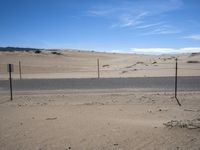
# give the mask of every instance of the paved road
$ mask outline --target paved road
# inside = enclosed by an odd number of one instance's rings
[[[137,78],[113,78],[91,79],[32,79],[14,80],[13,83],[13,89],[16,91],[24,91],[43,90],[54,90],[75,89],[108,89],[127,88],[151,90],[174,90],[174,77],[139,77]],[[193,90],[197,91],[200,90],[200,76],[196,77],[178,77],[178,90]],[[1,80],[0,80],[0,90],[2,91],[9,90],[9,81]]]

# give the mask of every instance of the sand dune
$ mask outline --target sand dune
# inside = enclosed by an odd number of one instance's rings
[[[200,147],[200,103],[199,99],[200,95],[200,91],[178,91],[178,98],[182,105],[181,107],[178,105],[173,92],[159,91],[144,91],[128,88],[130,89],[116,89],[108,90],[104,89],[98,90],[67,90],[59,91],[55,90],[49,91],[14,91],[14,100],[10,102],[9,91],[0,91],[0,149],[7,150],[27,149],[34,150],[52,150],[56,149],[65,150],[69,149],[88,150],[100,150],[104,149],[109,150],[114,149],[133,150],[141,150],[145,149],[152,150],[173,150],[177,149],[186,150],[198,150]],[[119,54],[71,51],[63,51],[61,55],[51,54],[51,52],[44,52],[41,54],[36,54],[32,52],[0,52],[0,79],[4,80],[8,78],[8,74],[6,70],[6,64],[11,63],[15,64],[14,78],[19,80],[18,64],[20,60],[22,64],[22,78],[97,78],[97,59],[100,60],[100,72],[101,77],[127,77],[160,76],[174,76],[175,70],[175,62],[174,57],[178,57],[178,75],[183,76],[200,76],[200,66],[199,59],[200,55],[196,54],[185,54],[173,56],[165,55],[158,56]]]
[[[60,55],[50,54],[52,53],[48,51],[40,54],[36,54],[33,52],[0,52],[0,79],[6,79],[8,75],[7,76],[6,64],[13,63],[15,66],[14,78],[19,78],[19,71],[18,67],[19,61],[21,61],[22,67],[22,74],[23,78],[97,78],[97,59],[101,60],[100,61],[100,77],[128,77],[161,76],[174,76],[175,61],[174,58],[177,57],[178,59],[178,75],[183,76],[196,76],[200,75],[200,63],[197,61],[200,60],[200,55],[196,54],[186,54],[170,56],[171,55],[161,55],[157,56],[149,55],[124,54],[104,53],[91,52],[75,51],[62,51]]]

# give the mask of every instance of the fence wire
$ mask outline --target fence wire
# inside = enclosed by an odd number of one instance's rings
[[[105,73],[110,73],[110,75],[113,71],[114,77],[117,77],[120,73],[120,76],[128,72],[130,73],[135,73],[141,71],[143,71],[144,75],[147,75],[151,73],[151,71],[155,72],[157,71],[162,73],[164,71],[168,71],[170,72],[166,74],[166,76],[170,75],[175,68],[175,62],[158,62],[154,61],[150,63],[141,62],[137,62],[126,66],[117,66],[105,64],[102,61],[100,64],[99,71],[102,77],[107,74]],[[95,78],[95,75],[98,71],[98,69],[97,64],[90,64],[85,66],[83,65],[77,66],[70,65],[72,66],[66,66],[59,64],[49,65],[43,66],[22,64],[24,63],[22,61],[21,64],[22,76],[26,74],[57,74],[61,73],[68,74],[79,74],[80,78],[82,74],[86,74],[84,77],[87,77],[87,73],[88,74],[92,74]],[[196,63],[178,62],[178,71],[179,73],[184,72],[185,74],[183,75],[191,75],[190,71],[195,71],[196,75],[200,75],[200,63]],[[7,64],[0,64],[0,79],[5,78],[8,73],[7,72]],[[17,63],[15,64],[14,65],[14,70],[13,74],[19,74],[19,64]],[[88,78],[92,76],[88,75]]]

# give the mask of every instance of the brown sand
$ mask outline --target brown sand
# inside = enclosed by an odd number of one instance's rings
[[[14,97],[14,101],[9,101],[8,93],[1,92],[0,103],[0,147],[5,150],[28,149],[34,150],[57,149],[65,150],[66,149],[77,149],[84,150],[105,149],[144,150],[142,149],[157,150],[163,149],[172,150],[170,149],[197,150],[200,148],[200,128],[193,129],[176,127],[170,129],[162,124],[172,120],[185,120],[200,119],[200,92],[179,92],[179,99],[182,103],[182,107],[178,106],[172,92],[141,92],[128,89],[120,90],[94,90],[90,91],[86,90],[78,91],[59,91],[17,92]]]
[[[9,101],[9,93],[0,91],[0,149],[5,150],[28,150],[26,149],[35,150],[56,150],[76,149],[85,150],[109,150],[114,149],[133,150],[173,150],[177,149],[188,150],[200,150],[200,131],[199,126],[181,126],[175,125],[167,128],[166,123],[183,122],[189,122],[196,120],[198,124],[200,120],[200,91],[179,92],[178,97],[183,107],[179,107],[171,92],[148,92],[129,89],[114,90],[76,90],[56,91],[14,92],[14,101]],[[15,66],[14,78],[19,78],[18,65],[19,59],[22,64],[22,78],[97,78],[97,58],[100,58],[100,65],[101,77],[113,77],[174,76],[174,69],[175,65],[174,56],[166,56],[168,55],[157,56],[98,53],[92,52],[66,51],[59,55],[54,55],[49,52],[44,52],[41,54],[35,54],[32,52],[0,52],[0,79],[7,79],[6,64],[13,63]],[[200,63],[194,61],[199,61],[200,55],[185,54],[177,56],[179,60],[178,69],[178,76],[200,76]],[[192,63],[188,63],[188,61],[193,61]]]
[[[200,76],[200,62],[196,62],[188,63],[188,61],[200,61],[200,54],[195,55],[187,54],[177,55],[171,56],[167,55],[155,56],[147,55],[125,54],[102,53],[92,52],[70,51],[63,51],[61,55],[50,54],[52,52],[44,52],[41,54],[36,54],[32,52],[0,52],[0,79],[8,79],[8,74],[6,68],[6,64],[11,63],[15,65],[14,78],[19,78],[19,71],[18,67],[19,61],[21,61],[22,67],[22,77],[25,78],[97,78],[97,59],[101,60],[100,61],[100,77],[126,77],[163,76],[174,76],[175,61],[173,57],[178,57],[178,76]]]

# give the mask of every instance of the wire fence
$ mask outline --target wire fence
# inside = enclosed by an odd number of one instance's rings
[[[150,62],[152,63],[138,62],[131,64],[127,65],[122,64],[116,65],[105,64],[98,59],[97,58],[97,62],[92,64],[88,63],[78,63],[74,65],[67,66],[66,64],[55,64],[51,65],[47,64],[40,65],[36,64],[27,64],[20,61],[18,63],[10,64],[0,64],[0,79],[9,79],[10,83],[11,100],[13,99],[12,94],[12,79],[13,77],[15,79],[38,78],[95,78],[118,77],[145,77],[152,76],[150,77],[163,76],[175,76],[175,98],[179,106],[182,106],[177,97],[177,76],[200,76],[200,63],[197,61],[191,63],[185,62],[181,62],[173,61],[162,63],[164,62]],[[12,78],[11,79],[11,73],[12,71]]]
[[[89,62],[80,62],[80,65],[72,65],[68,66],[65,64],[58,64],[50,65],[46,64],[40,65],[36,64],[34,65],[26,64],[20,61],[18,63],[14,63],[14,68],[13,77],[14,79],[29,78],[83,78],[92,78],[121,77],[154,76],[174,76],[175,65],[175,61],[165,62],[153,62],[149,63],[143,62],[136,62],[132,64],[126,65],[122,64],[117,66],[118,65],[112,65],[104,63],[100,60],[92,64]],[[200,76],[200,63],[190,63],[178,61],[178,75],[183,76]],[[0,79],[8,79],[7,64],[0,64]]]

